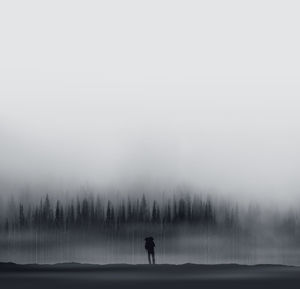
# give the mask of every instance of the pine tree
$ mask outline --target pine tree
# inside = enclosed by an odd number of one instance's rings
[[[144,194],[143,193],[142,199],[140,204],[139,213],[139,217],[138,221],[142,223],[146,222],[148,218],[148,211],[146,199]]]
[[[55,220],[54,220],[56,228],[61,228],[63,224],[62,225],[63,219],[63,212],[61,208],[60,207],[60,203],[58,200],[56,203],[55,216]]]
[[[119,219],[121,224],[124,224],[126,221],[126,213],[125,204],[123,200],[122,203],[120,207],[120,215]]]
[[[19,226],[22,231],[25,228],[26,224],[24,212],[24,208],[22,204],[20,204],[19,207]]]
[[[95,216],[96,224],[97,226],[101,226],[104,222],[104,212],[99,196],[98,196],[96,201],[95,212]]]
[[[111,202],[109,200],[107,204],[106,215],[106,224],[110,224],[111,222],[112,210],[111,206]]]
[[[76,207],[76,224],[77,228],[80,228],[82,224],[81,211],[81,207],[80,202],[77,196]]]
[[[185,221],[186,217],[186,204],[183,198],[182,197],[179,201],[178,208],[178,217],[180,221]]]
[[[133,220],[133,215],[131,201],[128,197],[127,206],[127,223],[131,223]]]
[[[160,211],[156,201],[153,202],[152,211],[151,222],[154,223],[159,223],[160,221]]]
[[[82,202],[81,210],[81,214],[82,222],[86,227],[89,223],[89,215],[90,217],[89,210],[89,206],[88,202],[86,198],[84,198]]]
[[[6,234],[10,233],[9,232],[9,221],[7,217],[5,220],[4,229]]]
[[[171,212],[171,207],[170,202],[168,202],[165,214],[165,218],[164,218],[166,223],[169,223],[167,224],[171,223],[172,219]]]

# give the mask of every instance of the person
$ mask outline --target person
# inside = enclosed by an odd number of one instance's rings
[[[155,248],[154,238],[152,237],[146,237],[145,240],[145,249],[147,250],[148,254],[148,260],[150,265],[151,263],[151,256],[152,258],[152,264],[155,264],[155,259],[154,246]]]

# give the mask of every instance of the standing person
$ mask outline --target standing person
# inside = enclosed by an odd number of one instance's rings
[[[148,252],[148,260],[150,265],[151,263],[151,255],[152,257],[152,264],[155,264],[155,259],[154,246],[155,248],[154,238],[152,237],[146,237],[145,240],[145,248]]]

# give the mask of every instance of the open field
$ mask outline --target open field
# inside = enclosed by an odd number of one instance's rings
[[[13,263],[0,263],[0,283],[2,289],[28,288],[33,289],[38,288],[49,289],[70,288],[74,289],[81,288],[89,289],[92,288],[141,288],[145,289],[152,288],[235,288],[299,288],[300,282],[300,268],[296,267],[276,265],[265,265],[247,266],[231,264],[221,265],[198,265],[194,264],[172,265],[129,265],[125,264],[105,265],[77,264],[79,263],[48,265],[17,265]]]

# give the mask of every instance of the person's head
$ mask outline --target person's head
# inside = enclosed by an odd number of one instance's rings
[[[145,241],[153,241],[154,239],[154,238],[150,236],[151,237],[147,237],[146,236]]]

